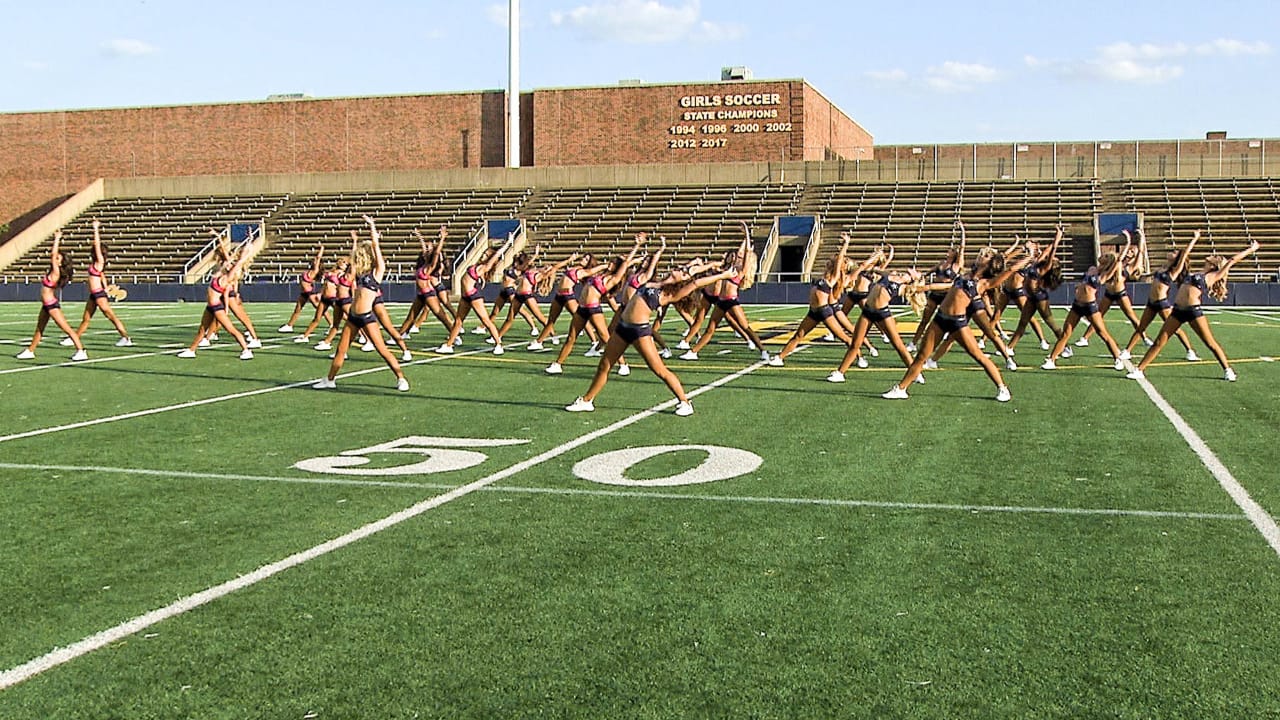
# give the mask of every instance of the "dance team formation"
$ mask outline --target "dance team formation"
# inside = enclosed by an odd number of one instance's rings
[[[1223,301],[1231,268],[1260,247],[1256,241],[1231,257],[1211,253],[1194,270],[1191,257],[1200,233],[1150,268],[1144,234],[1123,232],[1124,242],[1103,252],[1075,285],[1072,303],[1060,326],[1053,316],[1048,294],[1065,280],[1057,254],[1066,230],[1060,225],[1051,241],[1043,243],[1017,238],[1006,248],[980,247],[968,262],[964,226],[956,223],[956,238],[938,265],[925,269],[894,267],[894,247],[885,244],[860,261],[849,257],[849,236],[810,286],[808,309],[781,351],[771,356],[751,326],[738,295],[753,284],[757,263],[748,226],[742,225],[743,241],[717,261],[667,259],[665,239],[640,233],[627,254],[604,260],[576,253],[557,263],[543,261],[540,247],[508,257],[515,239],[489,249],[463,272],[456,304],[450,300],[452,261],[446,252],[447,228],[432,243],[415,230],[420,246],[414,273],[415,295],[407,316],[397,326],[388,315],[382,288],[387,268],[375,219],[364,215],[367,237],[353,231],[348,253],[329,259],[321,246],[299,277],[299,293],[289,320],[276,330],[287,334],[310,307],[313,317],[293,342],[308,343],[323,325],[328,325],[315,350],[333,350],[328,372],[312,387],[331,390],[353,344],[379,354],[396,377],[398,391],[410,390],[400,364],[413,359],[406,340],[432,318],[445,330],[445,340],[431,351],[450,355],[463,341],[465,318],[473,313],[495,356],[505,354],[504,339],[521,319],[530,329],[529,352],[545,351],[547,341],[560,347],[546,374],[561,375],[578,337],[585,333],[591,345],[586,355],[600,359],[588,389],[565,410],[591,412],[611,373],[630,375],[626,353],[632,349],[676,397],[676,415],[689,416],[694,410],[676,373],[664,362],[673,356],[660,331],[668,310],[673,307],[689,328],[675,346],[681,360],[694,362],[723,324],[746,341],[764,365],[781,367],[819,325],[848,350],[826,380],[840,384],[853,364],[864,369],[878,353],[869,336],[873,328],[896,353],[906,372],[882,397],[906,400],[910,386],[925,383],[924,376],[956,342],[987,373],[1002,403],[1012,399],[998,364],[984,351],[989,343],[1009,371],[1016,371],[1015,349],[1029,329],[1049,354],[1039,367],[1050,371],[1095,337],[1105,345],[1117,370],[1140,380],[1173,336],[1184,346],[1187,361],[1199,360],[1182,325],[1189,326],[1210,350],[1229,382],[1238,377],[1212,333],[1202,308],[1205,295]],[[57,232],[54,236],[48,273],[40,281],[40,310],[30,343],[16,358],[32,359],[51,319],[66,336],[62,344],[76,347],[73,362],[89,358],[80,339],[98,310],[115,326],[121,348],[134,345],[124,324],[110,307],[106,270],[109,258],[95,219],[86,281],[89,292],[79,327],[72,328],[61,308],[59,293],[74,277],[74,263]],[[238,343],[241,360],[250,360],[262,342],[238,293],[239,284],[265,243],[265,234],[238,247],[220,243],[201,320],[189,347],[176,355],[190,360],[223,330]],[[892,312],[893,301],[904,301],[922,318],[913,338],[903,340]],[[1104,315],[1117,306],[1134,330],[1123,345],[1108,331]],[[1139,318],[1126,292],[1126,283],[1150,277],[1149,298]],[[482,289],[498,274],[502,289],[490,313]],[[1017,328],[1006,334],[999,325],[1005,311],[1017,311]],[[569,330],[557,336],[556,322],[568,312]],[[1070,338],[1081,321],[1089,327],[1074,345]],[[1140,341],[1147,349],[1135,366],[1132,353]],[[548,314],[542,312],[539,295],[551,297]],[[1147,334],[1157,317],[1162,322],[1153,338]]]

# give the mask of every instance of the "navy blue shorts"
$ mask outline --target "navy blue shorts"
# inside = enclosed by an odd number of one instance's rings
[[[889,305],[879,309],[864,307],[862,313],[865,318],[872,322],[882,322],[891,316],[892,312]]]
[[[1199,304],[1188,308],[1184,308],[1175,306],[1172,310],[1172,317],[1183,323],[1191,323],[1195,318],[1204,317],[1203,309]]]
[[[1148,300],[1146,307],[1154,311],[1158,314],[1164,309],[1168,309],[1173,307],[1173,300],[1167,296],[1158,300]]]
[[[98,291],[94,291],[90,293],[89,298],[95,301],[101,299],[106,299],[108,296],[105,290],[100,290]]]
[[[348,322],[353,326],[359,329],[362,329],[372,324],[376,324],[377,320],[374,313],[372,311],[363,313],[348,313]]]
[[[653,333],[651,324],[634,325],[620,322],[616,329],[617,335],[627,343],[632,344],[642,337],[652,337]]]
[[[968,318],[964,316],[954,316],[938,312],[934,314],[933,323],[946,333],[953,333],[968,326],[969,322]]]
[[[829,305],[823,305],[818,308],[812,309],[807,313],[807,317],[817,323],[822,324],[826,320],[834,316],[835,310]]]
[[[1076,313],[1079,317],[1086,318],[1099,313],[1099,307],[1097,302],[1079,303],[1081,302],[1073,302],[1070,309],[1071,311]]]
[[[592,306],[580,305],[576,312],[577,316],[586,321],[590,320],[591,316],[604,313],[601,306]]]

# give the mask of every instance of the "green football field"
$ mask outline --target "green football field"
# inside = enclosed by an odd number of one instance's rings
[[[675,417],[669,391],[646,369],[611,379],[590,414],[562,410],[585,390],[595,366],[581,343],[560,377],[542,373],[551,358],[512,341],[500,358],[471,333],[455,356],[427,353],[443,336],[437,325],[414,337],[404,394],[377,355],[353,352],[334,391],[311,390],[329,359],[273,330],[289,315],[287,305],[250,305],[267,346],[246,362],[226,340],[186,361],[174,355],[191,340],[201,304],[116,305],[137,344],[121,349],[106,319],[96,318],[86,338],[90,361],[72,364],[56,330],[30,361],[14,359],[33,327],[37,304],[0,304],[0,718],[820,718],[1280,718],[1280,365],[1280,313],[1255,309],[1218,310],[1208,315],[1240,378],[1228,384],[1214,361],[1187,363],[1175,342],[1138,383],[1114,371],[1097,341],[1048,373],[1033,342],[1022,343],[1007,405],[972,360],[955,351],[901,402],[878,397],[903,371],[889,350],[837,386],[824,381],[843,349],[817,340],[777,368],[763,366],[742,341],[722,332],[697,362],[671,360],[697,408],[692,418]],[[804,308],[750,305],[747,310],[775,352]]]

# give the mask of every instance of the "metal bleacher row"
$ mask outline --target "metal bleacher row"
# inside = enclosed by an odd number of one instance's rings
[[[377,219],[393,274],[407,274],[418,249],[414,228],[433,239],[440,224],[449,226],[451,247],[456,251],[487,219],[524,218],[532,243],[540,243],[553,261],[576,251],[607,255],[625,251],[639,230],[666,236],[672,257],[714,256],[741,241],[739,222],[746,222],[759,240],[780,214],[820,215],[823,229],[815,269],[839,249],[841,232],[852,236],[851,255],[861,257],[883,242],[894,243],[900,263],[925,267],[938,261],[952,240],[955,220],[964,221],[971,247],[989,243],[1004,248],[1017,236],[1048,239],[1059,222],[1066,225],[1078,248],[1062,255],[1068,274],[1091,260],[1092,221],[1097,212],[1143,212],[1153,258],[1174,240],[1181,245],[1196,228],[1203,232],[1202,248],[1233,252],[1255,237],[1264,248],[1240,270],[1271,278],[1280,264],[1280,189],[1272,179],[1086,180],[723,185],[580,188],[488,188],[281,195],[111,199],[98,202],[64,228],[65,246],[73,253],[87,252],[91,219],[98,218],[112,255],[111,272],[120,281],[175,282],[185,265],[208,241],[208,228],[267,219],[269,245],[255,263],[255,275],[287,278],[307,263],[317,244],[324,243],[332,253],[343,252],[365,213]],[[48,239],[0,273],[8,280],[34,279],[46,270]]]

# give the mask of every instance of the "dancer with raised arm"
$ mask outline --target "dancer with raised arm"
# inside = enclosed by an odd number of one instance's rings
[[[565,409],[571,412],[589,412],[594,410],[594,400],[604,387],[614,364],[620,360],[628,347],[634,346],[647,365],[669,388],[677,400],[675,414],[679,416],[693,415],[693,408],[678,377],[664,363],[653,340],[652,322],[654,314],[662,307],[678,301],[697,290],[729,277],[738,272],[736,268],[726,269],[717,274],[695,279],[696,275],[711,266],[693,266],[673,269],[668,277],[643,283],[620,312],[617,333],[609,337],[591,383],[587,391]],[[654,255],[662,254],[660,248]],[[657,267],[655,261],[649,266]]]
[[[843,233],[841,248],[837,255],[826,262],[822,276],[810,283],[809,298],[809,310],[782,351],[770,358],[766,364],[775,367],[783,367],[785,360],[814,328],[822,324],[841,342],[849,346],[852,340],[835,316],[839,306],[839,298],[850,271],[847,254],[850,237]],[[856,274],[866,271],[879,264],[881,257],[878,251],[851,271]]]
[[[219,327],[226,329],[241,347],[240,360],[248,360],[254,357],[246,339],[233,325],[228,316],[225,298],[228,289],[240,276],[262,247],[264,238],[259,239],[230,252],[214,273],[206,293],[206,307],[202,315],[201,322],[194,339],[189,347],[178,354],[179,358],[196,358],[196,349],[204,338]]]
[[[1051,353],[1040,367],[1045,370],[1055,370],[1057,357],[1064,351],[1074,329],[1081,319],[1087,320],[1106,344],[1114,360],[1114,369],[1123,370],[1127,361],[1121,354],[1120,349],[1106,328],[1097,301],[1097,292],[1125,271],[1121,259],[1129,248],[1127,244],[1120,253],[1108,252],[1103,254],[1096,267],[1089,268],[1084,275],[1081,283],[1076,285],[1073,303],[1064,322],[1061,334]]]
[[[1138,365],[1128,376],[1132,379],[1141,379],[1145,377],[1145,371],[1157,357],[1171,336],[1184,324],[1189,325],[1209,348],[1224,371],[1224,379],[1233,382],[1238,378],[1224,351],[1214,337],[1204,316],[1202,304],[1205,293],[1219,301],[1225,300],[1228,293],[1228,276],[1231,268],[1246,257],[1259,249],[1259,243],[1254,239],[1245,249],[1228,259],[1216,254],[1206,258],[1200,272],[1189,274],[1179,288],[1171,313],[1166,319],[1153,344],[1147,351]]]
[[[323,255],[324,251],[323,245],[318,245],[316,252],[308,269],[301,272],[298,279],[299,289],[299,295],[296,301],[295,306],[288,321],[278,328],[278,332],[290,333],[294,330],[293,326],[305,306],[310,305],[322,313],[326,310],[321,307],[321,290],[319,286],[322,282]]]
[[[1130,232],[1126,230],[1121,232],[1125,239],[1125,251],[1120,257],[1122,272],[1116,274],[1103,287],[1103,297],[1098,300],[1099,312],[1104,319],[1112,305],[1118,305],[1126,318],[1136,330],[1139,325],[1139,319],[1135,313],[1127,289],[1127,283],[1148,274],[1143,269],[1147,250],[1144,232],[1137,230],[1138,244],[1134,246]],[[1074,344],[1078,347],[1087,347],[1096,330],[1090,325],[1079,340]],[[1149,346],[1152,341],[1143,334],[1141,338]],[[1124,359],[1129,359],[1127,348],[1121,352]]]
[[[566,267],[576,262],[577,258],[576,253],[555,264],[538,267],[531,261],[522,270],[514,297],[514,303],[518,306],[523,306],[542,326],[542,332],[546,332],[549,322],[542,312],[536,294],[548,295],[558,274]],[[499,330],[500,337],[504,337],[514,322],[515,314],[509,314],[507,320]],[[543,345],[536,340],[528,345],[527,350],[535,351],[543,349]]]
[[[372,218],[366,215],[364,219],[369,228],[370,242],[361,242],[357,231],[352,231],[352,270],[356,277],[352,301],[346,321],[327,375],[312,386],[317,389],[332,389],[336,387],[336,376],[342,367],[353,339],[361,332],[369,339],[397,378],[397,391],[409,391],[409,385],[397,360],[384,343],[381,327],[375,309],[375,302],[381,293],[381,283],[385,277],[386,263],[380,248],[380,235]]]
[[[693,347],[679,357],[683,360],[696,361],[700,353],[711,340],[721,320],[724,320],[756,350],[760,352],[761,360],[766,361],[770,359],[761,339],[751,327],[739,299],[740,292],[751,287],[754,281],[758,261],[751,247],[750,229],[746,222],[741,222],[744,238],[738,248],[727,252],[723,264],[724,268],[737,268],[737,273],[720,281],[715,306],[706,329]]]
[[[889,306],[894,298],[901,297],[909,301],[914,311],[922,312],[924,308],[926,287],[919,272],[913,269],[902,271],[890,271],[886,270],[868,290],[867,297],[860,303],[861,313],[856,323],[850,346],[837,369],[827,377],[828,382],[839,383],[845,381],[845,374],[857,360],[859,367],[866,367],[866,362],[859,353],[869,329],[873,325],[886,336],[906,367],[910,366],[913,360],[897,329],[897,325]],[[915,381],[923,383],[923,374]]]
[[[1011,400],[1011,394],[1004,382],[999,369],[981,350],[969,326],[968,309],[974,299],[1005,282],[1011,274],[1030,262],[1031,258],[1025,257],[1011,265],[1006,265],[1006,256],[993,248],[987,247],[980,250],[969,275],[958,278],[944,297],[928,326],[917,353],[902,379],[881,396],[886,399],[908,399],[907,388],[916,380],[937,344],[947,335],[955,335],[963,348],[984,370],[997,388],[996,401],[1005,402]]]
[[[603,272],[587,278],[579,293],[578,305],[569,330],[558,356],[544,371],[548,374],[562,374],[563,364],[571,352],[577,337],[588,327],[594,328],[597,339],[606,344],[609,337],[608,324],[603,320],[603,300],[618,287],[626,276],[637,254],[647,237],[645,233],[637,233],[633,247],[625,257],[615,257]],[[624,376],[630,373],[629,365],[620,357],[618,374]]]
[[[1163,323],[1170,316],[1173,306],[1173,298],[1169,296],[1173,286],[1185,271],[1190,253],[1200,238],[1200,231],[1196,230],[1189,244],[1180,251],[1171,250],[1162,269],[1152,272],[1148,298],[1142,315],[1124,350],[1131,353],[1140,340],[1146,340],[1145,332],[1156,317],[1160,317]],[[1186,349],[1186,361],[1194,362],[1200,359],[1193,349],[1184,329],[1179,327],[1174,334]]]
[[[443,354],[452,354],[455,342],[460,336],[467,313],[473,310],[494,341],[493,355],[502,355],[504,351],[497,329],[486,310],[482,290],[485,283],[505,254],[513,245],[515,236],[511,234],[500,249],[487,248],[480,261],[467,269],[462,280],[461,289],[462,295],[458,302],[458,306],[449,337],[434,351]]]
[[[87,286],[89,296],[85,304],[82,319],[76,331],[77,336],[83,337],[95,312],[100,309],[113,325],[120,337],[115,344],[119,347],[131,347],[133,343],[123,323],[114,312],[108,301],[107,285],[105,275],[107,256],[100,239],[100,222],[96,217],[92,222],[92,238],[90,263],[87,269]],[[65,346],[74,345],[69,336],[60,343]]]
[[[443,250],[447,234],[447,227],[442,225],[439,230],[439,241],[434,244],[429,243],[415,228],[414,233],[421,243],[421,251],[415,261],[415,298],[399,331],[402,336],[410,335],[419,331],[421,323],[428,312],[438,319],[447,334],[451,332],[453,320],[441,298],[439,276],[443,259]]]
[[[966,233],[963,223],[957,220],[953,227],[953,234],[958,231],[960,245],[949,247],[943,259],[925,275],[929,284],[939,284],[953,282],[965,268],[964,260],[966,240]],[[927,302],[912,340],[907,346],[907,350],[914,353],[929,326],[930,322],[947,293],[946,291],[938,291],[927,294]]]
[[[27,348],[16,355],[17,359],[34,359],[35,351],[42,338],[47,324],[50,319],[71,339],[76,350],[71,359],[75,361],[86,360],[88,356],[82,344],[79,334],[70,327],[61,308],[59,291],[69,283],[73,276],[72,257],[68,254],[63,254],[60,250],[62,234],[60,229],[54,233],[50,257],[50,271],[41,279],[40,294],[41,306],[33,335]]]
[[[581,257],[577,264],[573,264],[565,270],[558,281],[551,302],[548,319],[542,331],[533,343],[529,346],[529,350],[540,350],[548,339],[554,337],[555,323],[563,311],[568,310],[571,315],[576,313],[578,306],[577,295],[578,287],[588,279],[606,268],[607,264],[596,264],[593,254],[587,253]]]
[[[1012,351],[1025,333],[1035,315],[1038,314],[1051,329],[1056,338],[1063,334],[1053,317],[1049,299],[1050,292],[1060,286],[1062,279],[1061,263],[1056,259],[1056,253],[1065,235],[1065,226],[1060,224],[1056,227],[1054,240],[1047,246],[1041,248],[1036,244],[1028,242],[1027,246],[1029,255],[1039,250],[1031,263],[1027,264],[1021,273],[1025,280],[1025,287],[1029,300],[1022,305],[1018,324],[1007,344]],[[1050,345],[1042,334],[1041,348],[1049,351]],[[1071,357],[1071,350],[1068,346],[1061,356]]]

